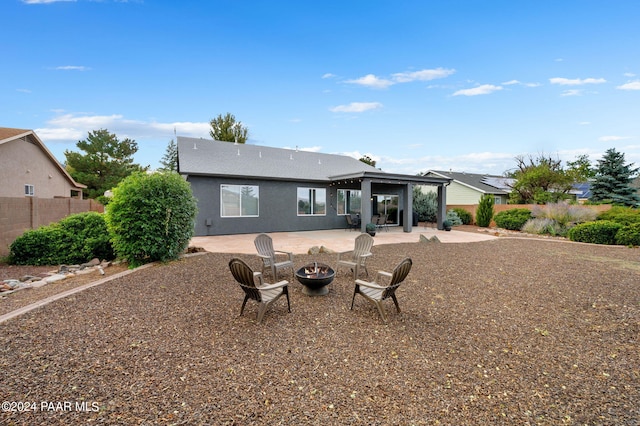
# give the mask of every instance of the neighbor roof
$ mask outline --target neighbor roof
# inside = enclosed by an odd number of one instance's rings
[[[438,176],[451,178],[461,184],[477,190],[483,193],[498,194],[509,194],[510,190],[508,184],[515,180],[501,176],[484,174],[477,174],[462,172],[451,172],[430,170],[429,172]]]
[[[34,131],[30,130],[0,127],[0,144],[20,139],[31,142],[38,146],[55,166],[59,169],[62,174],[71,184],[73,186],[77,188],[86,188],[86,185],[76,182],[70,175],[62,165],[48,149],[39,138]]]
[[[179,173],[193,175],[211,175],[231,177],[258,178],[286,180],[332,181],[332,176],[338,176],[363,172],[384,173],[376,168],[349,156],[313,152],[254,145],[184,137],[177,137]]]

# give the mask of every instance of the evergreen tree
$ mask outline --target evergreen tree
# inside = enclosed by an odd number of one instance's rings
[[[376,166],[376,161],[371,158],[370,156],[366,155],[365,155],[358,160],[364,163],[365,163],[374,167]]]
[[[239,120],[238,122],[233,114],[228,113],[225,115],[220,115],[210,121],[211,130],[210,131],[210,135],[214,140],[232,142],[236,142],[241,144],[245,143],[248,137],[248,130]]]
[[[178,156],[177,145],[173,139],[172,139],[166,149],[165,153],[160,161],[161,166],[160,170],[165,171],[169,171],[178,172]]]
[[[66,169],[75,180],[87,186],[83,191],[86,197],[94,199],[101,197],[106,191],[115,187],[120,181],[135,172],[148,170],[147,168],[133,163],[133,155],[138,151],[138,144],[133,140],[129,139],[119,140],[115,134],[110,133],[105,129],[89,132],[87,139],[82,141],[78,141],[77,146],[83,153],[66,150],[64,154],[66,158]]]
[[[595,179],[591,186],[592,195],[590,200],[596,202],[610,202],[617,205],[636,206],[640,203],[640,198],[635,191],[630,185],[632,179],[638,172],[639,168],[632,168],[633,163],[625,165],[624,154],[616,151],[615,148],[610,148],[605,153],[602,159],[597,161],[596,174]]]
[[[481,197],[476,213],[476,222],[477,226],[484,227],[489,227],[494,214],[494,196],[491,194],[485,194]]]

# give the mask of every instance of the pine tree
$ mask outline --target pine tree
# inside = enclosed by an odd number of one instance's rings
[[[494,214],[494,196],[491,194],[485,194],[481,197],[476,213],[476,222],[477,226],[482,227],[489,227]]]
[[[596,174],[595,179],[591,186],[591,190],[592,194],[590,200],[596,202],[601,202],[606,201],[616,205],[637,206],[640,202],[640,197],[630,185],[631,180],[638,173],[639,168],[632,168],[633,163],[625,165],[624,154],[616,151],[615,148],[610,148],[605,153],[602,159],[597,161]]]
[[[160,161],[161,166],[160,170],[177,172],[178,168],[178,158],[177,145],[173,139],[172,139],[166,149],[165,153]]]

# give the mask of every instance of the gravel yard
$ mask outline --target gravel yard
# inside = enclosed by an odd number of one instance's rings
[[[358,295],[353,312],[350,308],[354,280],[342,269],[326,296],[305,297],[298,282],[290,282],[291,314],[283,298],[266,313],[263,324],[255,324],[257,305],[249,301],[243,317],[238,316],[244,295],[227,268],[231,254],[208,253],[142,269],[50,304],[1,324],[0,378],[3,400],[17,402],[12,407],[3,403],[0,424],[33,425],[117,424],[256,425],[431,425],[435,424],[640,425],[640,250],[535,239],[500,238],[493,241],[449,244],[419,243],[374,246],[368,272],[391,269],[406,255],[415,262],[406,282],[397,292],[401,314],[387,301],[388,324],[383,324],[375,308]],[[335,255],[295,255],[297,267],[313,260],[335,265]],[[257,256],[238,255],[257,269]],[[27,289],[0,300],[1,305],[15,295],[33,291]],[[10,408],[30,410],[11,413]]]

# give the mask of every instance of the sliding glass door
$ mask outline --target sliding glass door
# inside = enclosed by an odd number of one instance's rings
[[[399,197],[396,195],[392,195],[374,194],[373,214],[383,215],[387,215],[387,225],[399,225]]]

